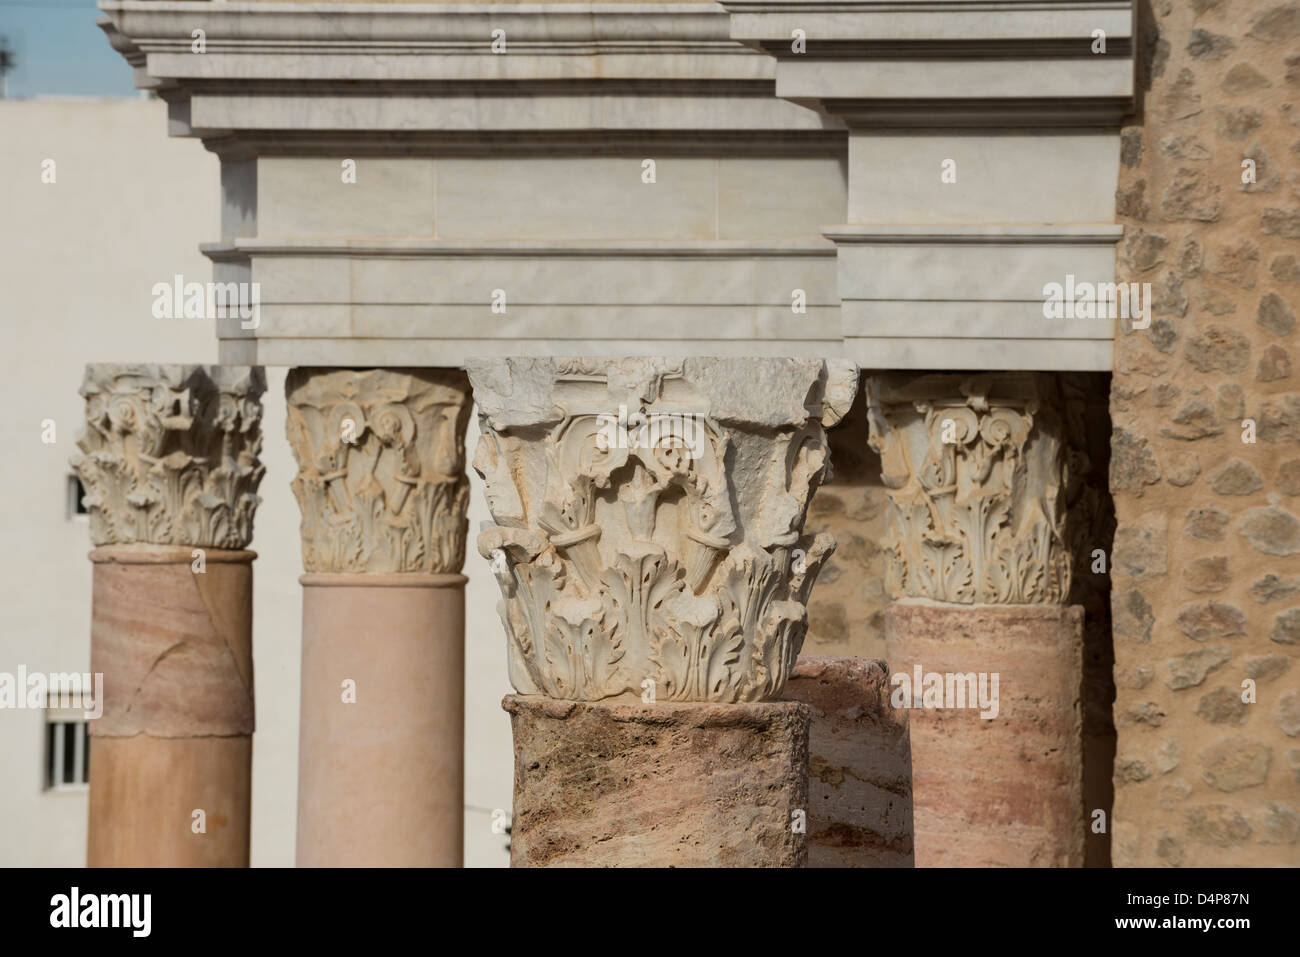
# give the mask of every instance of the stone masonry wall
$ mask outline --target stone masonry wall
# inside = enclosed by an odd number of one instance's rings
[[[1141,9],[1144,53],[1139,112],[1123,132],[1117,211],[1126,233],[1118,254],[1119,280],[1152,283],[1155,321],[1145,330],[1118,329],[1111,399],[1113,427],[1110,478],[1117,516],[1112,575],[1118,744],[1114,772],[1113,861],[1118,866],[1294,865],[1300,862],[1300,506],[1300,378],[1296,374],[1300,271],[1300,3],[1154,0]],[[1254,160],[1254,183],[1242,182],[1246,159]],[[1253,682],[1255,700],[1242,700]]]
[[[884,587],[884,554],[878,543],[885,536],[888,499],[881,478],[880,458],[869,446],[864,389],[859,387],[853,406],[838,426],[828,432],[832,470],[831,480],[820,487],[810,503],[806,525],[808,532],[830,532],[837,548],[820,573],[809,600],[809,629],[801,652],[806,655],[852,656],[884,658],[883,609],[890,602]]]

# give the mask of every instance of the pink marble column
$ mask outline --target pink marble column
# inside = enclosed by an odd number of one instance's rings
[[[1084,464],[1071,448],[1073,407],[1054,376],[1029,373],[973,375],[880,375],[866,379],[872,445],[882,456],[882,474],[891,502],[889,532],[885,543],[888,589],[894,601],[885,611],[886,656],[891,678],[891,702],[910,728],[916,866],[1082,866],[1088,822],[1083,801],[1082,714],[1083,608],[1069,604],[1075,553],[1097,503],[1081,481]]]
[[[462,862],[463,766],[464,576],[457,574],[309,574],[303,576],[303,642],[299,777],[298,862],[300,866],[460,866]],[[345,703],[347,681],[354,682],[355,698]]]
[[[1061,605],[961,606],[923,604],[905,600],[891,603],[885,610],[886,655],[892,675],[914,675],[918,665],[923,674],[998,674],[997,715],[987,719],[977,708],[913,708],[894,712],[907,723],[912,761],[912,785],[916,867],[1041,867],[1082,866],[1086,831],[1082,795],[1082,607]]]
[[[260,369],[155,365],[91,365],[81,391],[86,398],[86,426],[74,464],[84,485],[94,551],[91,671],[103,677],[102,715],[90,721],[88,864],[97,867],[247,866],[249,861],[252,735],[254,728],[252,653],[252,552],[247,550],[263,467],[257,461],[263,380]]]
[[[470,401],[464,374],[451,370],[368,370],[294,369],[287,382],[288,435],[300,468],[293,486],[303,514],[303,630],[297,852],[300,866],[461,866],[463,858],[464,575],[459,574],[463,561],[469,481],[464,473],[464,436]]]

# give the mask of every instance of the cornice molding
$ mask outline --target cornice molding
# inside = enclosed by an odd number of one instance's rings
[[[778,98],[864,128],[1114,125],[1133,107],[1134,17],[1132,0],[1057,3],[809,2],[518,4],[197,3],[109,0],[100,21],[112,44],[136,69],[136,83],[174,102],[251,94],[324,98],[354,96],[372,86],[380,94],[440,99],[505,89],[521,82],[535,99],[568,95],[664,96],[674,84],[686,84],[695,97],[771,97],[774,76]],[[213,124],[197,113],[193,125],[207,139],[229,130],[267,131],[267,115],[242,123],[236,109],[232,122]],[[271,128],[300,131],[300,124],[271,115]],[[206,53],[192,54],[194,30],[204,30]],[[1106,52],[1092,53],[1093,31],[1105,31]],[[507,53],[492,52],[493,31],[504,31]],[[790,47],[795,28],[806,36],[806,47],[797,54]],[[666,117],[674,128],[693,126],[687,114]],[[755,118],[783,127],[795,121],[775,115]],[[960,70],[960,82],[949,82],[943,70]],[[174,125],[184,130],[190,117],[176,115]]]
[[[837,116],[854,129],[1115,126],[1133,108],[1136,17],[1132,0],[1078,0],[1074,2],[965,2],[837,0],[720,0],[731,17],[731,37],[777,60],[777,95],[799,105]],[[1104,37],[1104,49],[1094,50],[1098,30]]]
[[[989,245],[1114,245],[1123,235],[1123,225],[1098,223],[1094,224],[940,224],[936,225],[850,224],[823,227],[822,235],[837,245],[960,244]]]
[[[200,251],[214,262],[243,263],[260,256],[289,257],[342,256],[367,259],[482,258],[537,259],[598,258],[642,260],[648,258],[716,259],[721,258],[834,258],[837,250],[831,242],[782,241],[639,241],[573,242],[524,241],[466,242],[435,240],[294,240],[240,238],[226,242],[200,244]]]
[[[1041,50],[1067,50],[1087,55],[1094,29],[1104,29],[1109,44],[1132,41],[1135,9],[1131,0],[1047,0],[1043,2],[960,0],[725,0],[718,2],[732,17],[731,36],[751,43],[780,39],[789,40],[790,27],[804,30],[808,44],[863,45],[879,49],[932,47],[936,51],[962,52],[962,45],[984,45],[987,50],[1018,44],[1034,44]],[[794,55],[786,41],[785,53]]]
[[[730,38],[726,15],[716,3],[422,3],[400,4],[355,3],[163,2],[156,0],[111,0],[100,4],[109,28],[142,52],[189,52],[193,28],[206,30],[209,51],[257,48],[266,53],[338,51],[359,55],[416,51],[483,53],[491,56],[492,29],[506,29],[508,44],[555,52],[596,48],[625,51],[643,48],[661,52],[673,47],[698,51],[702,45],[741,54],[745,51]]]

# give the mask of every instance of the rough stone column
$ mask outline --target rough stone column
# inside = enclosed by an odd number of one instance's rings
[[[1082,793],[1081,719],[1082,609],[1069,605],[1074,528],[1086,529],[1093,499],[1078,479],[1086,465],[1065,445],[1067,409],[1054,376],[1009,373],[977,375],[876,376],[866,380],[872,446],[881,454],[883,478],[891,501],[890,529],[886,540],[887,586],[893,601],[886,611],[887,658],[894,706],[907,706],[912,760],[916,866],[1081,866],[1087,824]],[[972,702],[982,686],[992,709]]]
[[[80,393],[86,398],[86,426],[73,464],[85,488],[94,562],[91,672],[103,675],[102,717],[90,721],[88,864],[93,867],[248,866],[249,857],[252,733],[255,725],[252,668],[252,524],[263,467],[259,462],[261,404],[265,383],[261,368],[98,364],[88,366]]]
[[[518,693],[506,699],[515,735],[516,770],[512,862],[517,865],[800,866],[806,858],[805,832],[791,824],[807,809],[807,707],[781,698],[807,628],[806,602],[816,574],[835,544],[828,535],[802,537],[807,502],[827,473],[825,429],[844,415],[856,387],[856,369],[850,364],[790,359],[546,359],[471,359],[467,366],[481,415],[481,439],[475,457],[496,525],[482,531],[477,546],[501,580],[510,680]]]
[[[369,370],[293,369],[287,379],[288,437],[300,469],[292,485],[302,511],[303,631],[297,854],[299,866],[462,866],[463,836],[464,554],[468,492],[463,443],[471,403],[464,373],[452,370]]]

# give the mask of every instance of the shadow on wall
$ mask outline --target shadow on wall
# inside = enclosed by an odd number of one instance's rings
[[[1116,750],[1116,732],[1113,715],[1115,695],[1109,564],[1116,524],[1114,506],[1108,487],[1110,453],[1109,374],[1075,374],[1065,377],[1082,407],[1082,415],[1071,423],[1079,453],[1084,457],[1074,465],[1081,468],[1087,507],[1080,510],[1085,521],[1075,529],[1075,569],[1068,603],[1085,608],[1081,699],[1084,818],[1088,825],[1085,858],[1086,867],[1111,867],[1111,825],[1114,791],[1112,773]]]

